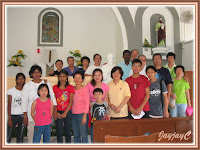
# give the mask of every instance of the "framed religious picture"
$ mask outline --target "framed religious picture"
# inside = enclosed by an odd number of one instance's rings
[[[63,16],[61,12],[58,9],[54,8],[45,8],[47,9],[43,9],[39,14],[38,19],[38,46],[63,46]]]

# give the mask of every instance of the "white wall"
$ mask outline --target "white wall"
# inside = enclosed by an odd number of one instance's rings
[[[183,43],[182,46],[182,64],[185,68],[186,71],[194,71],[195,57],[194,58],[195,54],[193,50],[194,48],[194,43],[195,42],[191,41],[187,43]]]
[[[91,60],[91,64],[93,64],[92,58],[95,53],[99,53],[103,57],[102,64],[106,61],[106,56],[108,53],[112,53],[115,55],[122,55],[121,52],[123,47],[123,43],[121,31],[120,27],[112,8],[106,7],[75,7],[54,7],[61,11],[64,17],[63,28],[63,47],[37,47],[38,17],[39,13],[46,7],[8,7],[6,16],[7,18],[7,23],[6,27],[7,35],[7,46],[6,44],[7,59],[10,59],[12,55],[16,54],[19,49],[23,50],[27,57],[23,63],[24,67],[22,69],[23,73],[27,76],[30,68],[35,62],[42,67],[43,71],[43,76],[45,76],[46,68],[45,70],[44,55],[44,49],[56,49],[57,56],[64,61],[64,67],[68,66],[66,59],[69,55],[69,51],[80,50],[81,54],[88,56]],[[14,77],[19,70],[17,67],[7,67],[7,77]],[[37,48],[41,48],[41,53],[37,54]],[[120,61],[118,57],[115,62],[116,64]],[[6,59],[6,63],[8,62]]]

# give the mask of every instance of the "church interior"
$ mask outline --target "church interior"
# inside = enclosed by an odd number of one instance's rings
[[[56,70],[55,61],[59,59],[63,61],[63,67],[68,67],[67,57],[73,56],[71,52],[79,52],[81,57],[86,56],[90,58],[90,65],[94,65],[93,55],[97,53],[101,55],[102,59],[101,64],[107,64],[107,55],[112,54],[114,57],[113,63],[116,65],[123,60],[123,51],[137,49],[139,53],[146,56],[146,65],[153,65],[152,55],[159,52],[162,56],[162,67],[167,63],[166,54],[172,52],[176,54],[175,64],[184,66],[191,89],[190,93],[192,102],[194,103],[194,86],[195,56],[195,7],[191,5],[123,5],[124,6],[110,5],[106,6],[100,5],[90,5],[86,6],[80,5],[22,5],[14,6],[10,5],[5,8],[5,28],[6,38],[5,61],[6,91],[15,85],[15,77],[17,73],[22,72],[27,78],[27,82],[31,80],[29,77],[29,71],[32,65],[36,64],[42,67],[42,79],[47,79],[53,87],[58,81],[57,77],[48,77],[49,71]],[[168,120],[164,119],[154,121],[145,120],[135,121],[134,124],[129,120],[101,121],[97,122],[94,127],[94,142],[99,143],[148,143],[158,138],[158,130],[168,133],[187,133],[189,130],[193,136],[194,133],[192,117],[171,119]],[[165,27],[165,32],[166,36],[162,47],[158,47],[158,35],[155,28],[161,16]],[[15,65],[8,67],[13,55],[17,54],[20,49],[25,56],[21,61],[22,66]],[[144,139],[141,137],[137,140],[134,136],[142,136],[148,132],[155,133],[149,138]],[[163,139],[158,143],[182,143],[177,140],[171,142]],[[146,39],[152,47],[144,47],[144,43]],[[75,85],[74,80],[69,76],[69,84]],[[48,15],[56,16],[54,20],[48,20]],[[85,85],[92,79],[85,78],[83,85]],[[192,139],[181,142],[191,143],[195,141]],[[43,30],[52,28],[53,25],[54,30]],[[117,136],[121,136],[118,140]]]

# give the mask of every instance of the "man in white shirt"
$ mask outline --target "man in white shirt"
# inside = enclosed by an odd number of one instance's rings
[[[101,69],[101,62],[102,58],[101,55],[97,54],[96,53],[93,57],[94,63],[94,65],[89,66],[86,71],[85,74],[85,76],[92,76],[93,71],[98,68]]]
[[[142,62],[141,71],[138,73],[141,75],[143,75],[147,77],[146,72],[146,56],[142,54],[138,56],[138,59]],[[129,73],[129,76],[132,76],[133,74],[133,70],[131,69]]]

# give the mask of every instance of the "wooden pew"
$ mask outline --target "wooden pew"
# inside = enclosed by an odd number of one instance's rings
[[[159,133],[153,133],[155,134],[151,134],[146,136],[145,135],[141,136],[128,136],[126,137],[122,136],[114,136],[106,135],[105,138],[105,143],[156,143],[158,140]]]
[[[157,132],[149,135],[137,136],[114,136],[106,135],[105,138],[105,143],[113,143],[117,144],[122,143],[192,143],[193,141],[193,134],[189,133],[190,134],[182,133],[176,134],[173,136],[174,133],[165,133],[166,135],[167,136],[163,137],[161,132]]]
[[[94,122],[94,126],[93,137],[94,143],[104,143],[105,139],[105,135],[116,136],[141,136],[145,134],[147,132],[154,133],[163,131],[166,133],[185,133],[189,131],[190,129],[193,134],[193,121],[192,117],[179,117],[175,118],[169,118],[151,119],[147,119],[133,120],[129,119],[113,120],[98,120]]]

